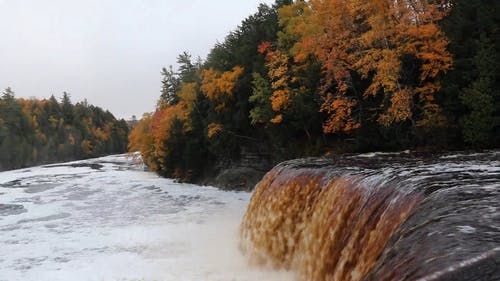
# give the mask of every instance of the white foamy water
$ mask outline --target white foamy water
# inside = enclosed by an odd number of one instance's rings
[[[226,192],[214,188],[175,183],[170,180],[157,177],[154,173],[143,171],[142,166],[123,155],[10,171],[0,173],[0,280],[210,280],[294,280],[293,276],[287,273],[249,267],[246,258],[239,252],[239,225],[251,195],[244,192]]]

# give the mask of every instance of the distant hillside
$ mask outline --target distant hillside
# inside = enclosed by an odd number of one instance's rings
[[[59,103],[54,96],[44,100],[15,98],[14,92],[8,87],[0,98],[0,170],[15,169],[40,164],[80,159],[125,152],[127,147],[128,124],[123,120],[117,120],[110,112],[89,104],[85,101],[72,104],[68,94],[64,93]]]

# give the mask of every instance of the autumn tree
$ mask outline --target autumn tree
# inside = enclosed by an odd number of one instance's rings
[[[127,143],[128,126],[124,120],[118,120],[109,112],[83,102],[72,104],[67,93],[63,93],[60,103],[54,96],[47,100],[15,98],[13,91],[8,88],[0,99],[0,169],[10,169],[51,162],[72,160],[99,156],[114,153],[122,153],[126,151]]]
[[[290,50],[294,38],[286,37],[282,31],[278,37],[278,41],[274,43],[270,42],[262,42],[258,47],[259,52],[265,56],[265,65],[267,69],[266,74],[254,73],[253,94],[249,99],[254,106],[249,113],[253,124],[263,124],[270,132],[270,136],[275,144],[282,147],[291,144],[289,135],[302,135],[306,137],[310,146],[314,135],[322,134],[316,130],[321,122],[318,117],[319,104],[317,100],[317,88],[319,84],[319,69],[315,60],[311,59],[305,59],[300,63],[295,63]],[[297,143],[301,142],[303,138],[297,138]]]
[[[293,48],[296,61],[300,62],[309,54],[314,54],[322,63],[325,80],[323,85],[324,99],[322,110],[330,115],[324,126],[325,132],[349,131],[358,128],[361,120],[354,114],[361,99],[382,95],[381,111],[377,118],[380,123],[387,126],[395,122],[417,119],[419,126],[442,120],[439,117],[440,110],[435,101],[435,95],[440,87],[437,76],[451,69],[451,56],[446,49],[447,40],[437,24],[444,14],[444,7],[432,1],[401,1],[377,0],[373,1],[341,0],[328,1],[313,0],[308,2],[299,1],[293,5],[282,8],[280,23],[287,26],[287,30],[298,33],[301,39]],[[403,74],[403,62],[406,57],[412,57],[418,72],[418,78],[412,81],[405,81]],[[369,81],[369,85],[362,89],[354,88],[353,77],[355,73]]]
[[[131,152],[140,152],[144,163],[148,165],[151,169],[156,170],[160,169],[155,160],[155,152],[151,127],[152,115],[145,113],[142,117],[130,132],[128,138],[129,143],[128,146],[128,150]]]
[[[238,80],[243,73],[244,69],[239,66],[235,66],[232,70],[221,73],[213,69],[207,69],[202,71],[203,80],[200,89],[202,92],[214,106],[215,112],[221,112],[229,106],[229,102],[233,99],[234,93],[234,89]]]
[[[193,60],[187,52],[178,57],[179,69],[163,69],[162,93],[156,111],[146,118],[147,129],[130,136],[144,136],[146,162],[162,175],[190,179],[239,164],[244,151],[258,150],[270,154],[273,162],[291,158],[333,152],[406,149],[421,146],[470,145],[476,147],[488,147],[498,143],[498,73],[496,65],[498,49],[497,1],[379,0],[310,0],[306,1],[276,1],[274,5],[260,5],[257,12],[243,20],[239,26],[211,49],[205,61]],[[49,120],[57,128],[58,118]]]
[[[264,74],[265,70],[265,58],[258,52],[257,45],[261,42],[268,41],[272,42],[276,41],[277,33],[279,29],[277,8],[288,3],[291,1],[279,1],[273,6],[263,4],[259,5],[257,12],[244,19],[238,27],[227,35],[223,41],[215,45],[209,53],[205,65],[205,69],[213,69],[220,72],[232,71],[234,67],[239,66],[245,69],[235,87],[234,96],[234,102],[231,108],[224,113],[224,121],[218,120],[211,120],[211,122],[217,122],[223,124],[225,128],[231,130],[237,134],[247,136],[252,134],[260,139],[261,132],[252,131],[252,127],[249,116],[249,112],[253,106],[249,103],[249,98],[252,94],[252,90],[253,72]],[[234,147],[240,147],[242,139],[233,139]]]

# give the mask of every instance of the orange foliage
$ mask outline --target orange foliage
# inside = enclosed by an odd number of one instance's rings
[[[391,105],[385,113],[380,115],[379,120],[383,124],[388,125],[394,121],[403,121],[411,117],[411,109],[412,95],[409,89],[401,89],[394,93],[391,98]]]
[[[149,114],[145,114],[143,117],[131,131],[129,134],[129,141],[128,148],[130,152],[140,151],[143,161],[152,169],[156,171],[158,168],[157,164],[153,161],[154,155],[153,137],[151,133],[151,128],[152,116]],[[85,145],[82,143],[82,147]]]
[[[211,138],[216,135],[220,132],[222,131],[223,127],[221,124],[216,123],[212,123],[208,125],[208,129],[207,134],[208,138]]]
[[[190,130],[189,119],[189,112],[187,109],[187,105],[182,101],[172,106],[169,106],[155,112],[152,118],[151,125],[151,132],[153,139],[153,143],[154,149],[160,161],[171,152],[169,147],[165,147],[164,144],[165,141],[171,138],[171,129],[174,121],[181,121],[183,125],[183,130],[186,132]]]
[[[287,109],[291,105],[292,91],[290,85],[293,78],[291,77],[289,63],[289,57],[284,53],[279,50],[272,50],[272,44],[268,42],[264,42],[259,45],[258,50],[266,56],[266,65],[268,68],[268,76],[271,81],[271,87],[273,91],[270,99],[272,110],[278,114],[270,120],[273,123],[281,123],[283,119],[283,114],[280,114]]]
[[[181,130],[185,133],[191,131],[191,125],[189,116],[194,106],[194,102],[196,98],[196,83],[184,83],[179,92],[179,102],[174,105],[167,106],[157,110],[154,114],[146,114],[132,130],[129,134],[129,152],[140,151],[144,162],[154,171],[165,170],[167,167],[165,161],[175,148],[164,145],[173,137],[172,133],[174,128],[179,129],[173,124],[181,124]]]
[[[412,102],[414,95],[424,108],[423,120],[418,124],[422,124],[439,115],[440,109],[434,101],[434,96],[440,88],[433,80],[438,74],[448,71],[452,66],[451,54],[446,50],[448,42],[436,22],[444,16],[445,12],[436,1],[427,0],[409,1],[375,0],[371,1],[359,0],[311,0],[307,2],[300,1],[280,9],[280,23],[288,33],[296,33],[299,39],[292,50],[296,61],[301,61],[311,54],[317,57],[322,64],[325,88],[336,83],[338,98],[325,97],[322,110],[332,115],[324,125],[325,132],[349,131],[357,127],[355,122],[345,121],[352,120],[352,107],[356,104],[351,101],[346,103],[346,92],[352,88],[351,73],[356,72],[364,79],[369,79],[370,83],[364,93],[364,97],[373,96],[383,93],[392,103],[379,115],[379,121],[385,125],[413,118],[412,114],[415,104]],[[404,56],[417,58],[421,64],[419,85],[401,85],[401,64]],[[324,95],[332,95],[326,91]],[[341,100],[345,102],[331,102]]]
[[[290,92],[287,88],[282,90],[278,90],[274,91],[274,92],[270,98],[271,100],[272,109],[276,112],[278,112],[282,110],[285,110],[291,102],[290,99]]]
[[[222,93],[219,93],[218,80],[220,76],[220,74],[215,70],[211,68],[206,70],[203,70],[202,74],[203,78],[201,89],[201,90],[210,100],[214,100]]]
[[[180,90],[178,94],[179,99],[185,106],[187,111],[190,112],[194,109],[196,99],[197,95],[196,87],[196,83],[192,82],[194,83],[182,83],[181,89]]]
[[[356,101],[350,100],[346,97],[336,96],[335,98],[332,94],[328,94],[325,100],[321,107],[321,111],[328,113],[329,117],[323,125],[323,131],[326,133],[332,133],[340,131],[348,132],[355,129],[358,129],[360,126],[359,122],[358,122],[352,118],[352,111],[356,104]]]
[[[268,41],[265,41],[261,43],[258,47],[258,52],[262,54],[264,54],[268,52],[271,48],[272,47],[272,43]]]
[[[283,120],[283,115],[281,114],[279,114],[277,115],[269,121],[272,123],[273,123],[277,124],[282,122]]]
[[[244,68],[237,66],[232,69],[232,71],[228,71],[221,73],[211,68],[206,70],[203,70],[202,74],[203,78],[202,84],[200,89],[210,101],[216,103],[215,107],[216,111],[221,111],[226,108],[227,104],[227,100],[233,96],[233,91],[237,81],[244,71]]]

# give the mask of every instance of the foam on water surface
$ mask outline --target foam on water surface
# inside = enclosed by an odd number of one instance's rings
[[[238,249],[238,235],[240,222],[250,198],[250,193],[221,191],[215,188],[176,183],[143,170],[141,165],[125,154],[63,164],[48,165],[0,173],[0,280],[190,280],[294,280],[290,273],[249,267],[246,259]]]

